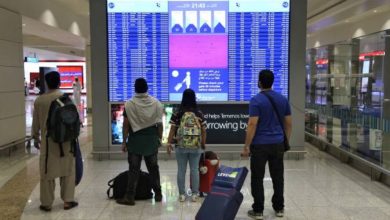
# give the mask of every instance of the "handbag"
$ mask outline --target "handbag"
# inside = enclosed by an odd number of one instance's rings
[[[263,91],[264,92],[260,92],[263,94],[267,97],[271,104],[275,113],[276,113],[278,120],[282,128],[284,137],[284,152],[285,152],[289,151],[291,147],[290,148],[289,142],[284,129],[284,124],[280,116],[280,115],[277,110],[276,105],[274,101],[267,93]]]
[[[119,174],[114,178],[108,181],[108,183],[107,183],[109,187],[107,191],[107,195],[109,199],[120,199],[124,197],[129,179],[129,172],[128,170]],[[152,182],[150,174],[141,170],[140,170],[139,174],[138,181],[136,188],[135,196],[135,200],[145,200],[153,198],[152,187]]]

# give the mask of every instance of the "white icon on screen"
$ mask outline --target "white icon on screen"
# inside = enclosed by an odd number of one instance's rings
[[[191,74],[188,70],[186,73],[186,76],[183,81],[177,84],[174,88],[177,93],[182,87],[184,83],[185,84],[187,89],[190,88],[191,82]]]
[[[200,32],[203,33],[211,33],[212,22],[212,18],[211,11],[201,11],[199,12],[200,16]]]
[[[186,29],[186,33],[197,33],[198,27],[198,20],[197,11],[186,11],[185,14],[185,20],[186,24],[185,29]]]
[[[214,33],[225,33],[226,29],[226,12],[224,11],[214,11]]]
[[[172,77],[174,77],[175,78],[179,76],[179,72],[177,70],[173,70],[175,71],[172,71]]]
[[[177,93],[182,87],[182,83],[178,83],[175,87],[176,88],[174,88]]]
[[[191,82],[191,73],[188,71],[186,74],[186,76],[184,80],[183,79],[183,83],[185,83],[187,87],[187,89],[190,88]]]
[[[183,11],[172,11],[171,14],[171,31],[174,33],[182,33],[184,28],[184,24]]]

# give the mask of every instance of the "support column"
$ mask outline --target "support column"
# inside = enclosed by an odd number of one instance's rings
[[[292,117],[293,129],[290,143],[292,147],[292,150],[296,150],[303,149],[304,144],[305,100],[305,79],[306,75],[305,62],[306,34],[307,0],[292,0],[291,2],[291,23],[290,30],[295,30],[290,33],[290,71],[289,87],[290,93],[289,100],[292,106]]]
[[[87,72],[86,70],[87,77],[86,75],[87,81],[86,85],[87,89],[87,113],[92,113],[92,86],[91,67],[91,48],[90,44],[88,44],[85,49],[86,59]]]
[[[6,144],[25,137],[26,133],[25,105],[24,88],[23,52],[22,27],[22,16],[12,7],[8,7],[8,3],[15,7],[15,3],[9,3],[4,1],[0,1],[0,79],[0,145]]]
[[[93,87],[92,89],[93,97],[99,97],[93,100],[93,152],[95,157],[101,159],[110,158],[107,153],[105,157],[101,157],[95,153],[107,152],[110,151],[110,136],[109,131],[110,127],[109,118],[108,86],[107,69],[107,37],[105,33],[107,33],[106,1],[90,1],[91,50],[91,75]]]

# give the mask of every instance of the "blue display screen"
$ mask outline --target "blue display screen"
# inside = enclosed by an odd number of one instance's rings
[[[107,0],[108,64],[109,102],[121,102],[129,99],[133,96],[135,79],[142,77],[146,78],[149,86],[149,93],[164,102],[175,101],[180,101],[182,92],[187,88],[191,88],[196,92],[198,100],[214,102],[223,101],[247,101],[259,91],[257,84],[259,71],[263,69],[269,69],[275,72],[275,80],[273,89],[288,97],[289,88],[289,50],[290,0],[238,0],[232,1],[222,0],[214,1],[120,0]]]

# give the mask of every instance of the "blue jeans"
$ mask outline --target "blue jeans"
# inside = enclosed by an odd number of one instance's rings
[[[177,146],[175,150],[176,154],[176,158],[178,166],[177,181],[178,186],[180,195],[184,195],[186,193],[185,190],[185,181],[187,166],[187,162],[188,162],[190,166],[191,186],[192,193],[195,194],[199,193],[199,161],[202,150],[200,149],[187,149],[178,147]]]

